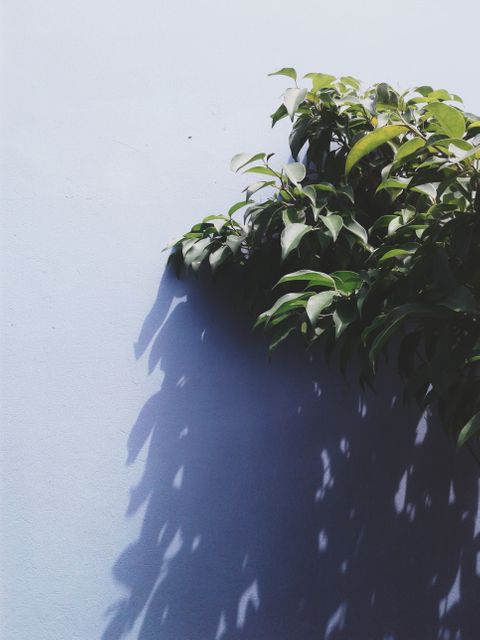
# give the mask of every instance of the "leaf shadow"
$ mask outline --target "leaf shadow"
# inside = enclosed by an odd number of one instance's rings
[[[127,464],[143,464],[143,476],[131,492],[127,516],[144,511],[138,538],[122,551],[113,568],[114,578],[126,589],[126,597],[111,607],[102,640],[117,640],[127,636],[145,640],[209,640],[253,638],[257,640],[350,640],[357,637],[374,640],[473,640],[480,622],[480,531],[478,467],[467,451],[458,451],[437,426],[398,400],[399,382],[385,367],[376,394],[359,395],[354,373],[349,383],[319,358],[291,343],[268,362],[264,338],[250,331],[251,321],[227,283],[177,279],[167,270],[135,346],[137,357],[146,356],[150,372],[160,367],[164,377],[159,390],[147,401],[129,435]]]

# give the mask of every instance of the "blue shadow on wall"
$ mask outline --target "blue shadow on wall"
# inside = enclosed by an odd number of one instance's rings
[[[127,516],[144,509],[145,515],[138,538],[120,554],[113,569],[114,578],[126,588],[127,596],[113,607],[102,640],[118,640],[123,637],[153,640],[473,640],[480,636],[480,518],[478,512],[478,466],[467,450],[458,452],[436,425],[430,426],[413,407],[405,407],[397,396],[401,387],[392,375],[382,375],[376,394],[359,395],[354,372],[349,383],[319,357],[314,358],[296,345],[286,346],[268,362],[264,338],[251,332],[251,319],[244,316],[225,285],[179,280],[168,270],[136,344],[137,357],[147,354],[150,372],[159,367],[165,375],[160,389],[144,406],[128,439],[128,464],[139,463],[140,451],[145,459],[142,479],[132,491]]]

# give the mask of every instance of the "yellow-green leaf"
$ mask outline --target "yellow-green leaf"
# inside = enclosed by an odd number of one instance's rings
[[[295,82],[297,78],[297,74],[294,68],[283,68],[275,72],[268,74],[268,76],[273,76],[277,75],[286,76],[292,78]]]
[[[376,149],[383,144],[397,137],[408,130],[408,127],[404,125],[387,125],[371,132],[356,142],[350,151],[346,159],[345,172],[347,176],[352,169],[363,157]]]
[[[462,138],[465,133],[465,119],[463,115],[459,110],[455,108],[440,102],[428,104],[427,109],[439,123],[442,129],[448,136],[456,138]]]
[[[459,434],[457,442],[459,447],[463,445],[473,436],[480,431],[480,411],[478,413],[471,417],[469,421],[464,425]]]

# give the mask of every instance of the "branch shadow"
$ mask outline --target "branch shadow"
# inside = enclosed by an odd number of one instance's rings
[[[351,385],[325,364],[293,344],[280,351],[269,364],[263,337],[251,333],[251,321],[239,307],[227,285],[176,279],[168,269],[135,346],[138,358],[148,352],[149,371],[159,367],[164,375],[160,390],[144,405],[128,439],[128,465],[136,462],[141,451],[147,450],[142,479],[132,490],[126,516],[145,510],[139,537],[121,553],[113,568],[114,578],[126,588],[127,596],[113,607],[101,640],[118,640],[128,635],[143,640],[230,640],[248,638],[258,640],[475,640],[480,623],[480,534],[478,466],[467,451],[458,451],[438,427],[398,400],[399,382],[385,370],[376,393],[359,396],[354,374]]]

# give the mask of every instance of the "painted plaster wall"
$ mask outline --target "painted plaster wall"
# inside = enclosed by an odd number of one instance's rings
[[[480,111],[480,87],[475,81],[477,4],[470,2],[379,3],[269,2],[61,1],[3,0],[1,7],[1,162],[2,234],[1,331],[0,634],[4,640],[131,640],[275,639],[476,640],[480,623],[478,469],[469,455],[455,456],[450,444],[412,410],[400,407],[395,380],[383,380],[380,395],[363,399],[330,370],[288,349],[269,365],[261,343],[225,296],[164,275],[164,245],[201,215],[226,210],[244,184],[228,172],[229,158],[238,151],[272,150],[286,160],[287,122],[270,131],[268,115],[277,105],[284,83],[265,74],[285,65],[407,85],[430,83],[463,94],[469,109]],[[404,48],[424,38],[424,56]],[[467,63],[459,67],[458,47]]]

